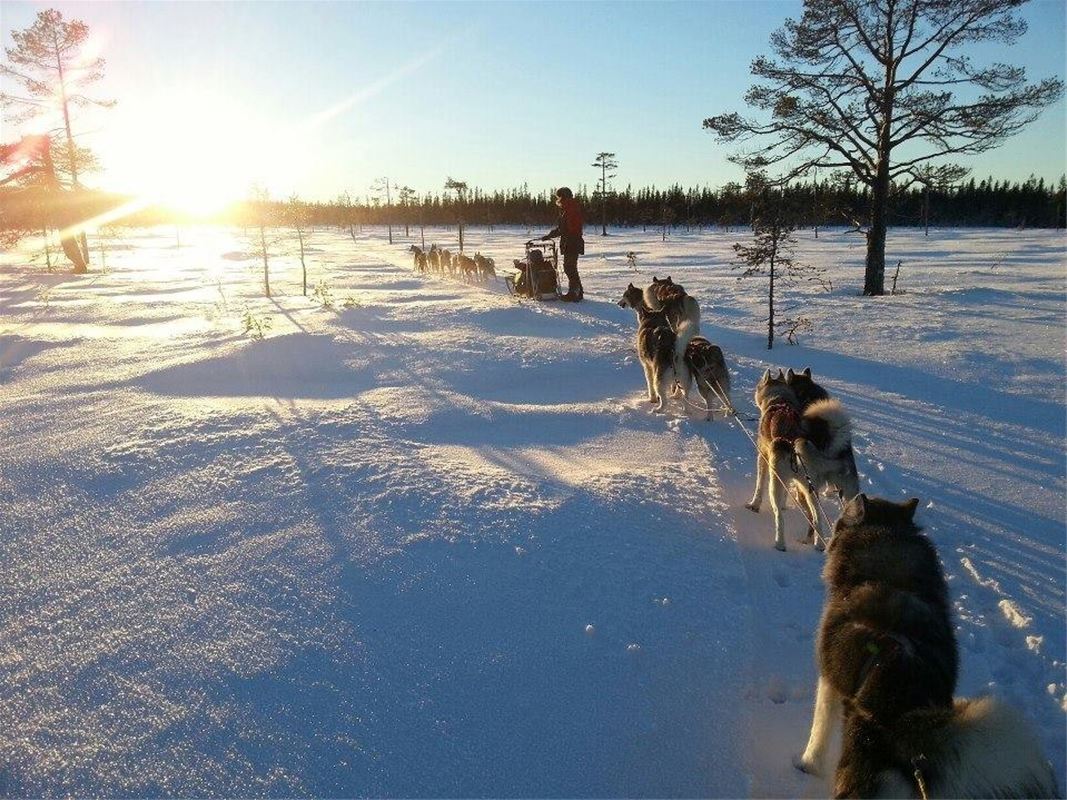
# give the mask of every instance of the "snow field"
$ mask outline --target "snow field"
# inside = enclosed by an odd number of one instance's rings
[[[820,795],[826,786],[793,770],[789,757],[804,746],[814,687],[813,638],[822,600],[821,555],[789,539],[789,553],[773,552],[770,514],[743,510],[754,477],[752,445],[732,423],[650,413],[632,347],[633,313],[614,304],[627,284],[670,274],[702,303],[704,334],[723,347],[734,377],[734,403],[751,412],[751,391],[764,366],[808,366],[851,412],[864,488],[878,495],[922,498],[921,520],[940,550],[955,601],[962,657],[961,694],[997,691],[1033,719],[1064,784],[1064,236],[1047,231],[893,231],[890,243],[906,295],[858,299],[863,249],[839,231],[803,232],[799,255],[830,267],[835,291],[807,303],[816,329],[797,346],[765,351],[758,286],[728,269],[738,232],[591,235],[581,267],[588,301],[580,305],[517,303],[502,291],[412,274],[406,248],[369,229],[356,241],[331,230],[313,234],[309,282],[328,284],[333,308],[299,296],[299,268],[290,255],[273,262],[273,301],[260,297],[260,272],[235,231],[184,230],[180,249],[169,230],[131,232],[108,258],[110,272],[51,276],[16,252],[0,256],[0,632],[0,789],[6,794],[719,796]],[[468,231],[468,245],[505,262],[520,253],[525,230]],[[244,312],[272,322],[261,342],[241,332]],[[453,231],[434,230],[426,239],[456,249]],[[792,510],[788,524],[799,536],[805,522]],[[637,275],[625,263],[628,251],[638,252]]]

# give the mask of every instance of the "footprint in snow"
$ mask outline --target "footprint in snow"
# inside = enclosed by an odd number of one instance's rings
[[[769,681],[766,691],[767,697],[773,703],[777,705],[786,703],[788,699],[788,688],[785,681],[780,676],[772,676]]]

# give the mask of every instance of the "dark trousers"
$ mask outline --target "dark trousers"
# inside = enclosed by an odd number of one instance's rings
[[[577,270],[578,254],[576,253],[563,254],[563,268],[568,280],[568,292],[572,293],[583,290],[581,280]]]

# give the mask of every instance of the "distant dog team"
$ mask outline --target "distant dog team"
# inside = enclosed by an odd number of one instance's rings
[[[472,258],[462,253],[453,255],[449,250],[440,248],[434,242],[427,251],[416,245],[411,245],[408,250],[413,254],[414,270],[419,273],[434,273],[456,277],[467,283],[487,283],[496,277],[495,264],[494,260],[477,252]]]

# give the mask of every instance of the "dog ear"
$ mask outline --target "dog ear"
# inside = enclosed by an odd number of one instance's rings
[[[846,524],[857,525],[863,522],[867,513],[867,498],[865,494],[860,493],[846,504],[842,511],[841,518]]]
[[[789,368],[786,373],[786,381],[791,382],[795,379],[795,374],[792,368]]]
[[[635,288],[633,283],[631,281],[628,285],[627,290],[630,290]]]
[[[913,497],[903,504],[906,516],[909,521],[914,519],[914,515],[920,500]]]
[[[809,366],[804,369],[802,374],[807,378],[811,379],[812,372],[810,366]]]
[[[768,367],[765,371],[759,381],[759,385],[764,385],[770,382],[771,376],[770,370]]]
[[[654,283],[660,282],[659,281],[658,277],[654,275],[652,281]]]
[[[785,380],[785,377],[783,372],[780,368],[776,377],[776,380],[781,381]]]

